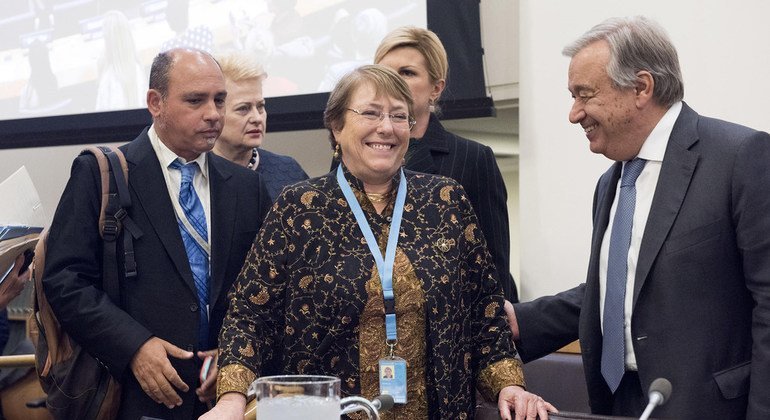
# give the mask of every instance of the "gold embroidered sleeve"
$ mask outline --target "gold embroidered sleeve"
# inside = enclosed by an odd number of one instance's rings
[[[256,375],[250,370],[242,365],[234,364],[223,366],[219,371],[217,381],[217,400],[224,394],[228,392],[235,392],[246,395],[249,387],[256,378]]]
[[[487,401],[495,402],[499,393],[504,387],[517,385],[525,388],[525,384],[521,361],[517,359],[509,359],[511,358],[498,361],[482,369],[478,376],[477,385],[479,391]]]

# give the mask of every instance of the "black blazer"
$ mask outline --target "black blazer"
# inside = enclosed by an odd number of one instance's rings
[[[258,149],[259,163],[255,171],[260,174],[265,184],[271,201],[275,201],[278,196],[284,187],[309,178],[305,171],[301,167],[297,161],[291,157],[274,153],[263,149]]]
[[[454,179],[463,186],[474,208],[495,264],[498,278],[503,289],[505,299],[518,303],[518,295],[514,280],[510,272],[510,246],[509,223],[507,208],[507,191],[500,171],[491,148],[474,141],[456,135],[445,130],[436,116],[431,115],[427,131],[421,139],[412,139],[406,157],[406,168],[414,171],[445,176]]]
[[[770,375],[770,135],[730,123],[700,116],[684,104],[670,137],[641,245],[633,291],[632,338],[642,387],[645,391],[655,378],[664,377],[671,381],[673,389],[670,401],[655,411],[656,418],[770,419],[770,393],[766,390]],[[611,411],[612,397],[600,371],[602,340],[599,312],[599,253],[621,169],[621,163],[616,163],[599,179],[594,198],[594,225],[588,274],[585,284],[557,296],[515,306],[521,333],[520,350],[530,358],[574,336],[576,319],[579,313],[579,333],[592,412],[605,414]],[[539,329],[548,325],[554,329],[544,336]]]
[[[129,367],[133,355],[148,338],[156,336],[186,350],[197,351],[198,305],[196,290],[170,198],[158,160],[145,130],[138,138],[122,147],[129,167],[129,187],[132,204],[129,215],[144,233],[134,244],[138,275],[133,279],[121,278],[122,303],[120,307],[112,303],[98,287],[101,280],[101,246],[97,226],[100,201],[98,169],[94,156],[79,156],[73,164],[71,176],[60,201],[50,229],[44,280],[46,295],[64,329],[85,349],[109,368],[113,376],[121,380],[123,388],[119,418],[135,420],[143,415],[167,419],[191,419],[203,409],[193,392],[199,385],[198,374],[200,360],[172,360],[172,364],[191,391],[181,394],[183,406],[170,410],[152,401],[140,388]],[[209,152],[208,159],[211,195],[211,244],[210,347],[216,347],[218,333],[227,307],[226,294],[237,275],[270,203],[259,175]]]

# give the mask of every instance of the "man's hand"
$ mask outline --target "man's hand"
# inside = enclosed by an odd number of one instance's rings
[[[515,420],[535,419],[548,420],[548,412],[559,412],[554,406],[547,402],[537,395],[528,392],[519,386],[509,386],[501,389],[498,399],[498,407],[500,416],[504,420],[511,420],[511,410],[513,409],[515,413]]]
[[[0,285],[0,310],[4,309],[8,304],[11,301],[21,293],[30,278],[30,270],[26,270],[23,274],[19,274],[25,258],[24,253],[20,253],[17,257],[14,265],[7,277]]]
[[[200,387],[195,391],[200,401],[205,403],[212,401],[216,398],[216,383],[218,372],[217,360],[218,358],[218,349],[205,351],[200,351],[196,354],[201,360],[205,360],[209,355],[213,358],[205,380],[202,382]]]
[[[511,302],[505,299],[504,309],[506,313],[510,330],[511,330],[514,340],[519,340],[520,336],[520,333],[514,308]]]
[[[174,388],[186,393],[190,388],[182,380],[170,363],[169,356],[181,359],[192,359],[193,352],[185,351],[157,337],[152,337],[141,346],[130,362],[131,369],[145,393],[156,402],[165,405],[170,409],[182,404],[182,400]]]
[[[243,420],[246,406],[246,399],[244,395],[234,392],[229,392],[221,396],[221,397],[213,409],[209,411],[200,417],[199,420]]]

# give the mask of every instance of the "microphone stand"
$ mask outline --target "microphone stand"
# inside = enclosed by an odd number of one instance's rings
[[[650,400],[645,409],[643,413],[638,420],[648,420],[651,414],[656,407],[662,403],[663,399],[659,392],[655,392],[650,396]]]
[[[353,412],[362,411],[366,412],[370,420],[380,420],[378,403],[378,399],[373,402],[365,398],[356,396],[352,396],[350,397],[344,398],[342,404],[345,404],[345,408],[342,409],[341,414],[348,414]]]
[[[649,401],[645,409],[640,418],[640,420],[648,420],[651,414],[656,407],[665,404],[670,397],[672,388],[671,384],[666,378],[657,378],[651,383],[649,390]]]

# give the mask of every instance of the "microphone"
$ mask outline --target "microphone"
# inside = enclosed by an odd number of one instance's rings
[[[388,410],[392,408],[394,404],[394,398],[390,395],[385,394],[375,397],[372,401],[372,403],[379,412],[383,412]]]
[[[394,404],[394,400],[392,396],[383,394],[378,396],[371,401],[365,398],[357,396],[345,397],[341,402],[342,409],[340,414],[347,414],[359,411],[365,411],[370,419],[377,420],[381,419],[379,413],[391,409]]]
[[[669,380],[662,378],[657,378],[651,383],[648,394],[649,398],[649,401],[644,411],[639,420],[647,420],[655,408],[664,404],[669,400],[672,390],[672,386]]]

